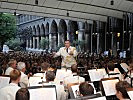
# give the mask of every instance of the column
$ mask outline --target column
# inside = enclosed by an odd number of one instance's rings
[[[117,55],[117,44],[116,46],[117,42],[117,38],[115,34],[113,32],[112,35],[113,41],[112,52],[114,56]],[[114,35],[113,36],[113,34],[114,34]]]
[[[37,49],[39,49],[39,44],[40,46],[39,41],[39,37],[36,37],[37,41]]]
[[[59,32],[58,34],[58,46],[59,48],[61,41],[61,37]]]
[[[71,33],[67,32],[67,40],[70,40],[69,35]]]
[[[52,37],[51,32],[49,35],[49,47],[50,51],[52,47],[51,48],[51,44],[52,40],[51,41]]]
[[[97,35],[97,54],[99,54],[99,32]]]
[[[30,39],[30,48],[32,48],[32,36]]]
[[[28,48],[28,39],[26,39],[26,48]]]
[[[130,48],[131,51],[131,55],[133,58],[133,31],[132,29],[131,36],[131,47],[130,45],[131,49]]]
[[[78,41],[83,41],[83,39],[84,29],[80,29],[79,31],[78,29]]]
[[[56,40],[56,33],[52,34],[52,49],[56,50],[56,46],[57,48],[56,43],[57,45]]]
[[[33,37],[33,47],[35,50],[35,37]]]
[[[49,36],[47,34],[46,39],[47,41],[48,39],[48,44],[46,46],[47,50],[49,47]]]

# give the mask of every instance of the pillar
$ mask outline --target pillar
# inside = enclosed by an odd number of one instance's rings
[[[131,55],[133,58],[133,31],[132,29],[131,38],[131,44],[130,49],[131,47],[130,51],[131,49]]]
[[[30,39],[30,48],[32,48],[32,36]]]
[[[97,54],[99,54],[99,32],[97,35]]]
[[[51,33],[50,32],[49,37],[49,49],[53,48],[51,47],[52,37]]]
[[[113,32],[112,34],[112,39],[113,37],[112,42],[113,40],[112,48],[112,52],[115,57],[117,54],[117,38],[115,34]]]
[[[26,48],[28,48],[28,39],[26,39]]]
[[[70,40],[69,35],[71,33],[67,32],[67,40]]]
[[[56,50],[57,45],[55,44],[57,44],[56,39],[56,33],[55,33],[53,34],[52,35],[52,44],[51,45],[52,49]]]
[[[35,37],[33,37],[33,47],[35,50]]]

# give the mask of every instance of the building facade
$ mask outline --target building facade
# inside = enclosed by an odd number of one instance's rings
[[[69,40],[72,42],[78,41],[75,44],[75,46],[80,45],[80,50],[88,51],[92,53],[94,52],[97,53],[103,52],[107,50],[112,49],[115,55],[118,49],[123,50],[125,50],[130,49],[130,50],[133,56],[133,14],[127,13],[126,13],[123,18],[124,19],[119,19],[112,17],[108,17],[108,18],[107,22],[93,21],[87,21],[81,22],[69,20],[60,19],[52,18],[48,18],[36,16],[28,15],[23,15],[21,14],[17,16],[17,25],[20,30],[27,28],[31,29],[32,35],[29,39],[26,40],[26,47],[29,48],[37,49],[41,49],[40,43],[43,38],[47,39],[48,41],[46,48],[48,49],[52,49],[57,50],[55,49],[61,45],[59,44],[63,44],[65,40]],[[119,36],[117,35],[120,34]]]

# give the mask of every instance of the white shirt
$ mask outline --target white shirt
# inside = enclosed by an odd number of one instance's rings
[[[65,47],[60,48],[60,50],[56,53],[54,57],[61,56],[62,58],[62,66],[71,67],[71,65],[76,64],[76,61],[74,57],[76,57],[78,53],[77,52],[75,47],[71,47],[71,45],[68,49],[68,52],[65,50],[68,48]],[[71,52],[73,52],[73,55],[68,54]]]
[[[119,74],[113,75],[109,75],[107,74],[103,77],[105,78],[109,78],[118,77],[121,81],[123,78],[121,73]],[[113,71],[110,71],[109,74],[115,74],[117,72]]]
[[[16,93],[20,88],[17,84],[13,83],[10,83],[9,85],[1,89],[0,90],[0,100],[15,100],[16,94]]]
[[[21,73],[20,83],[19,81],[21,88],[26,88],[27,87],[29,82],[28,81],[28,76],[26,75],[22,72]]]
[[[79,76],[74,73],[73,74],[69,76],[64,79],[64,85],[66,86],[71,83],[78,83],[85,82],[85,78]]]
[[[11,68],[13,67],[8,67],[6,70],[5,75],[10,75],[10,72],[15,69]]]

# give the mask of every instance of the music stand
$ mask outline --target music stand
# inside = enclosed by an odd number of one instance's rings
[[[101,89],[103,96],[112,96],[116,94],[115,84],[118,82],[119,82],[119,78],[117,77],[113,77],[115,78],[107,78],[101,79],[101,83],[100,81],[101,85]],[[111,87],[111,88],[110,89],[110,87]]]
[[[2,88],[8,85],[9,85],[10,81],[10,79],[9,75],[1,75],[0,78],[0,88]]]
[[[28,89],[30,93],[30,100],[39,100],[37,99],[42,100],[57,100],[57,95],[56,86],[54,85],[46,85],[44,86],[38,86],[28,87]]]

